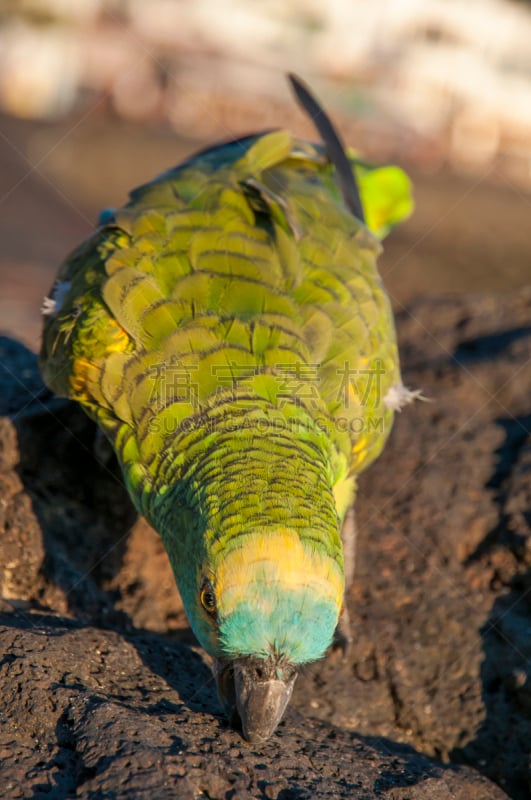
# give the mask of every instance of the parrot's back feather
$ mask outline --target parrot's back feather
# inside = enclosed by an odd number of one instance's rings
[[[135,427],[142,418],[142,436],[151,427],[150,441],[162,448],[165,438],[158,429],[172,418],[174,429],[207,407],[210,397],[258,396],[281,409],[290,401],[319,417],[340,457],[340,472],[357,472],[378,454],[390,428],[392,410],[384,405],[383,396],[399,381],[392,315],[373,262],[380,245],[361,223],[344,210],[336,191],[339,169],[334,170],[320,148],[295,139],[283,130],[238,140],[205,152],[132,193],[130,204],[112,216],[64,265],[59,278],[68,288],[60,308],[46,316],[42,361],[45,378],[56,391],[75,397],[92,413],[105,407],[110,436],[115,441],[118,429],[112,420]],[[162,450],[151,459],[151,478],[155,479]],[[138,452],[146,450],[145,441],[138,441]],[[364,173],[370,182],[376,169]]]
[[[307,113],[318,131],[324,143],[328,157],[335,167],[337,179],[346,206],[361,222],[366,223],[360,194],[354,174],[343,145],[335,128],[327,114],[301,79],[293,74],[288,75],[296,98]]]

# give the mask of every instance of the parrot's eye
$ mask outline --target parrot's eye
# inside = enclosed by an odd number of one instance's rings
[[[216,610],[216,600],[214,590],[209,580],[205,579],[202,583],[200,593],[200,600],[202,605],[209,614],[215,614]]]

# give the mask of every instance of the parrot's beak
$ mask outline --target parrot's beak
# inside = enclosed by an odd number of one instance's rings
[[[235,661],[227,662],[216,661],[215,672],[219,698],[229,718],[230,724],[236,727],[240,726],[245,739],[253,743],[259,743],[268,739],[272,734],[281,720],[292,694],[297,672],[293,666],[284,664],[280,665],[276,660],[245,657]]]

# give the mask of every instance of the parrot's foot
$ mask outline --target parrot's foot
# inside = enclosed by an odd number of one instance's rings
[[[343,546],[346,589],[350,588],[354,578],[355,556],[357,530],[355,514],[353,505],[351,506],[344,520],[341,532],[341,537]],[[335,632],[332,651],[341,653],[344,660],[348,657],[353,640],[350,617],[348,609],[345,601]]]
[[[343,547],[345,575],[345,582],[347,590],[351,586],[354,578],[357,531],[356,519],[354,507],[352,505],[348,511],[344,520],[341,531],[341,536]]]
[[[334,636],[334,640],[332,644],[332,651],[341,654],[345,661],[348,657],[351,650],[353,639],[349,612],[347,606],[345,605],[337,625]]]

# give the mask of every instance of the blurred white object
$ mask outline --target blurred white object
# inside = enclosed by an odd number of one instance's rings
[[[35,28],[19,21],[0,29],[0,101],[3,108],[13,115],[30,118],[54,117],[66,113],[76,100],[80,75],[79,52],[74,39],[63,28],[50,26]]]
[[[348,0],[144,0],[10,0],[11,15],[0,16],[0,105],[13,114],[30,117],[52,117],[68,111],[83,88],[89,97],[106,98],[119,116],[137,120],[167,119],[180,133],[204,137],[245,124],[248,129],[269,124],[276,99],[292,107],[281,74],[292,70],[307,78],[322,92],[328,92],[337,112],[348,109],[373,120],[384,119],[388,130],[405,129],[420,141],[436,142],[451,163],[482,171],[497,161],[509,167],[516,180],[531,181],[531,15],[529,5],[508,0]]]

